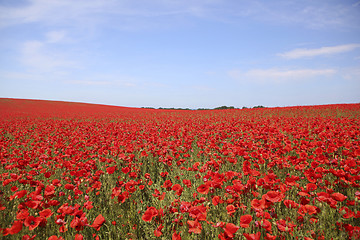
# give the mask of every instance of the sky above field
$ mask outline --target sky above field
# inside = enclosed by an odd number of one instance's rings
[[[239,107],[312,105],[338,103],[360,103],[360,0],[303,0],[299,1],[277,0],[273,1],[213,0],[10,0],[0,0],[0,97],[40,99],[86,102],[135,107],[154,107],[211,108],[225,105]]]

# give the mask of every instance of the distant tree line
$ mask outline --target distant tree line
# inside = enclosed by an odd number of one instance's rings
[[[220,107],[213,108],[216,110],[231,109],[235,109],[234,106],[228,106],[230,107],[226,106],[222,106]]]
[[[191,110],[193,109],[185,108],[164,108],[160,107],[157,109],[168,110]]]
[[[196,109],[184,108],[166,108],[160,107],[157,109],[164,110],[218,110],[235,109],[240,109],[233,106],[219,106],[221,107],[212,108],[214,109],[208,108],[200,108]],[[265,108],[264,106],[260,105],[252,107],[253,108]],[[143,107],[141,108],[148,109],[155,109],[157,108],[151,107]],[[244,106],[242,109],[247,109],[249,108]]]

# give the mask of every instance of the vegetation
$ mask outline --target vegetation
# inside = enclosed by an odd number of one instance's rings
[[[4,101],[0,101],[0,239],[22,239],[242,239],[360,239],[360,190],[360,104],[280,108],[268,109],[208,111],[172,111],[114,107],[97,105],[39,101],[16,100]]]

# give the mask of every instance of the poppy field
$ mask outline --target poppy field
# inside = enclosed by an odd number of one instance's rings
[[[0,99],[0,239],[240,239],[327,239],[360,239],[360,104],[349,104],[272,108],[213,110],[168,110],[129,108],[90,104],[18,99]]]

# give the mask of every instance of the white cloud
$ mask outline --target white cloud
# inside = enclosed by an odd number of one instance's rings
[[[355,66],[357,67],[349,67],[341,69],[340,75],[345,79],[353,82],[357,82],[358,86],[360,83],[360,66]]]
[[[355,3],[351,6],[356,7],[360,5],[360,1],[359,1]]]
[[[190,86],[190,88],[195,90],[199,92],[207,92],[217,90],[215,89],[214,88],[207,85],[192,85],[194,86]]]
[[[243,77],[244,73],[243,74],[240,70],[234,69],[229,71],[228,70],[227,74],[230,78],[234,79],[239,80]]]
[[[235,69],[228,72],[228,76],[236,80],[245,81],[255,82],[260,83],[280,83],[290,81],[308,80],[315,77],[324,76],[330,76],[336,73],[336,69],[306,69],[286,70],[282,70],[274,68],[269,69],[254,69],[244,72]]]
[[[113,1],[108,1],[90,0],[86,1],[82,0],[77,1],[61,0],[30,0],[28,3],[20,7],[0,7],[0,18],[1,22],[0,26],[6,26],[16,24],[39,22],[46,24],[71,23],[76,23],[83,20],[84,15],[90,15],[102,10],[104,6],[109,5],[111,6]]]
[[[335,70],[331,69],[319,69],[321,70],[313,69],[309,69],[291,70],[287,70],[283,71],[275,69],[265,69],[267,70],[261,69],[255,69],[247,72],[246,75],[253,77],[257,77],[282,78],[304,78],[321,75],[327,75],[335,73]]]
[[[284,24],[296,24],[299,26],[314,29],[331,29],[335,28],[339,29],[350,28],[360,28],[354,23],[360,21],[358,10],[353,7],[351,3],[338,1],[336,3],[328,1],[322,1],[305,0],[301,1],[276,1],[279,3],[272,6],[272,2],[269,1],[267,6],[270,10],[272,14],[266,14],[276,20],[273,21],[280,21]]]
[[[48,43],[40,41],[27,41],[22,45],[20,58],[20,62],[26,66],[32,71],[41,72],[57,71],[65,67],[70,67],[72,68],[77,67],[78,64],[74,61],[69,60],[60,52],[56,50],[52,49],[48,45]]]
[[[50,26],[62,26],[79,27],[89,30],[101,26],[130,30],[162,26],[172,26],[180,22],[187,22],[189,16],[224,22],[232,21],[240,17],[264,22],[268,24],[285,25],[289,24],[307,28],[326,28],[333,27],[342,28],[347,27],[359,29],[356,23],[360,20],[357,8],[346,2],[336,4],[332,4],[322,1],[305,0],[301,1],[250,1],[240,0],[232,1],[210,0],[174,0],[170,1],[158,0],[140,0],[134,1],[122,0],[28,0],[27,3],[16,7],[0,6],[0,27],[10,26],[15,24],[38,23]],[[167,17],[166,22],[160,17]]]
[[[208,12],[215,8],[211,7],[219,3],[218,0],[181,1],[145,0],[132,1],[124,0],[109,0],[105,1],[101,0],[29,0],[28,3],[21,6],[13,7],[0,6],[0,27],[10,26],[15,24],[34,23],[39,23],[47,25],[67,25],[73,27],[80,27],[88,28],[98,24],[106,25],[119,28],[121,26],[127,28],[126,24],[133,24],[138,27],[142,24],[138,23],[148,24],[150,18],[162,16],[177,16],[181,14],[202,17],[206,15],[209,16]],[[160,24],[167,24],[163,21],[159,21]],[[116,24],[114,24],[114,16],[116,19]]]
[[[39,81],[46,80],[43,75],[31,73],[24,72],[20,72],[2,71],[0,69],[0,79],[3,81],[17,81],[21,80],[32,81]]]
[[[66,83],[80,85],[94,85],[98,86],[103,85],[112,85],[113,83],[109,81],[100,81],[84,80],[75,80],[71,81],[65,81]]]
[[[115,74],[95,74],[91,76],[85,77],[87,76],[80,76],[80,78],[75,80],[65,80],[62,82],[69,84],[77,85],[96,86],[100,86],[121,87],[136,87],[139,85],[137,84],[138,80],[136,78],[114,73]]]
[[[21,63],[27,67],[32,71],[41,72],[49,72],[60,71],[64,68],[78,68],[78,64],[76,61],[70,60],[68,55],[60,50],[58,44],[63,42],[66,36],[66,32],[62,30],[60,31],[50,31],[45,34],[45,39],[41,41],[37,40],[27,41],[22,44],[19,51],[20,55],[19,59]]]
[[[355,49],[360,47],[360,44],[344,44],[346,45],[341,45],[328,47],[324,47],[312,49],[302,48],[295,49],[287,52],[278,54],[278,56],[289,59],[294,59],[308,57],[313,57],[323,55],[328,55],[346,52],[351,51]]]
[[[56,43],[60,42],[65,39],[66,33],[66,31],[62,30],[60,31],[51,31],[47,33],[46,34],[47,42],[52,43]]]

